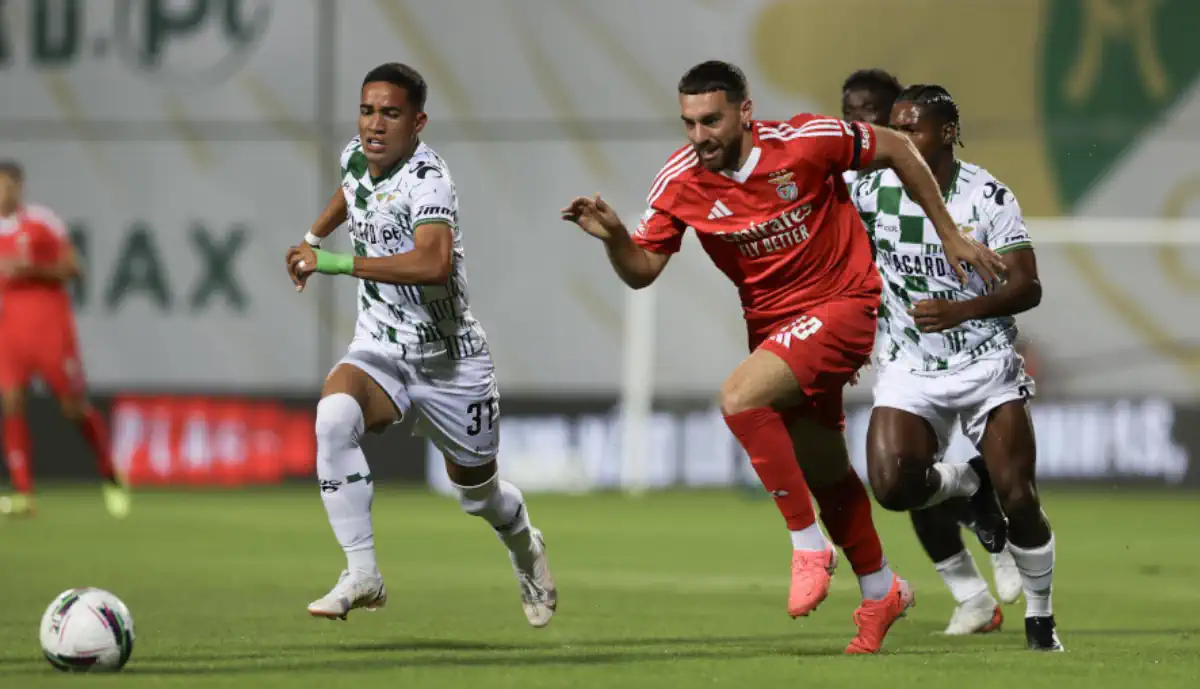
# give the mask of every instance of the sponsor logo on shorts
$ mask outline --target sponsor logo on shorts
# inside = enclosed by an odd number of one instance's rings
[[[321,491],[324,493],[332,493],[337,491],[343,483],[339,480],[327,479],[323,479],[319,481]]]

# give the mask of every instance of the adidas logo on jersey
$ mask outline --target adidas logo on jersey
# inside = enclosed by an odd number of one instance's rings
[[[733,214],[722,201],[717,200],[711,209],[707,219],[712,220],[727,217]]]

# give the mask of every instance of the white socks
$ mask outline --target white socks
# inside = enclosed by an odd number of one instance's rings
[[[936,505],[953,497],[970,497],[980,488],[980,478],[967,463],[956,463],[936,462],[932,468],[941,477],[941,485],[931,498],[918,509],[923,509]]]
[[[965,549],[955,555],[935,564],[935,568],[941,576],[958,604],[962,604],[973,597],[989,592],[988,584],[979,571],[970,552]]]
[[[494,475],[489,480],[477,486],[456,486],[463,509],[469,514],[480,517],[493,527],[500,539],[516,558],[519,566],[526,570],[532,569],[534,556],[529,519],[522,493],[516,486]]]
[[[1044,617],[1052,614],[1051,596],[1053,572],[1055,560],[1055,540],[1052,533],[1049,541],[1041,546],[1028,549],[1018,547],[1011,543],[1007,545],[1022,579],[1022,587],[1026,600],[1026,617]]]
[[[334,533],[346,554],[349,570],[375,574],[377,570],[370,513],[373,496],[373,481],[365,456],[359,445],[364,429],[363,413],[356,401],[350,394],[338,393],[324,398],[317,404],[316,423],[317,456],[316,467],[323,502]]]
[[[802,530],[789,531],[792,544],[794,550],[821,551],[828,549],[830,545],[827,539],[818,524],[816,522]]]
[[[880,570],[858,577],[858,581],[863,598],[869,600],[881,600],[886,597],[891,590],[894,579],[894,574],[886,562]],[[789,531],[793,550],[812,551],[822,551],[833,547],[818,524],[816,522],[805,529]]]
[[[894,583],[895,575],[885,560],[883,567],[878,571],[857,577],[863,600],[883,600],[890,592]]]

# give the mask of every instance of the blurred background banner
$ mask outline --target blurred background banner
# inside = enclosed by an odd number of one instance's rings
[[[727,432],[708,408],[722,378],[747,353],[736,293],[690,238],[636,319],[599,246],[559,220],[557,210],[573,196],[600,191],[629,219],[636,218],[650,180],[683,139],[673,87],[688,66],[711,57],[732,60],[748,72],[758,117],[780,120],[802,110],[839,114],[841,79],[859,67],[885,67],[905,81],[945,84],[962,108],[964,159],[984,166],[1012,188],[1029,220],[1046,294],[1041,307],[1018,318],[1040,393],[1036,408],[1043,475],[1151,477],[1176,484],[1199,447],[1186,429],[1200,397],[1200,92],[1200,3],[1190,0],[1010,0],[999,4],[950,0],[656,0],[651,13],[643,1],[527,0],[11,0],[0,4],[0,149],[26,166],[28,194],[64,216],[88,269],[76,292],[85,365],[91,382],[112,408],[115,443],[132,442],[134,400],[247,399],[214,415],[252,425],[262,403],[310,410],[323,378],[349,341],[355,313],[354,281],[318,279],[297,295],[283,272],[282,253],[300,238],[338,183],[337,153],[353,134],[361,75],[383,61],[414,64],[430,82],[428,141],[448,162],[458,185],[474,310],[489,334],[505,399],[505,466],[560,487],[621,485],[612,414],[630,371],[644,371],[659,406],[679,403],[695,410],[651,418],[652,483],[721,484],[746,471]],[[379,450],[404,456],[399,475],[424,480],[425,444],[393,431]],[[846,392],[853,405],[849,435],[857,456],[872,378]],[[695,36],[723,36],[721,54],[697,53]],[[594,402],[586,417],[555,412],[581,400]],[[234,443],[221,452],[251,454]]]

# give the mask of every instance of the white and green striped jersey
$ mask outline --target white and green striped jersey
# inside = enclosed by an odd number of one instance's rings
[[[446,223],[452,228],[454,240],[451,275],[445,285],[391,285],[361,279],[358,292],[359,311],[355,338],[366,337],[397,346],[401,357],[445,356],[457,359],[475,354],[486,347],[485,333],[470,312],[456,189],[445,162],[422,142],[412,156],[381,178],[372,179],[359,137],[352,139],[341,155],[342,188],[347,200],[349,230],[356,256],[383,257],[412,251],[415,231],[422,223]]]
[[[884,365],[894,361],[915,371],[939,371],[953,369],[989,353],[1012,348],[1017,334],[1015,319],[1008,317],[968,321],[949,331],[920,334],[908,312],[915,303],[927,299],[966,300],[986,294],[988,290],[983,281],[971,271],[969,283],[963,287],[944,256],[943,248],[931,221],[908,194],[893,169],[885,169],[860,176],[851,190],[853,200],[875,245],[877,263],[885,285],[879,314],[876,358]],[[945,196],[946,207],[961,230],[1000,254],[1033,247],[1018,203],[1011,191],[980,166],[959,162]]]

